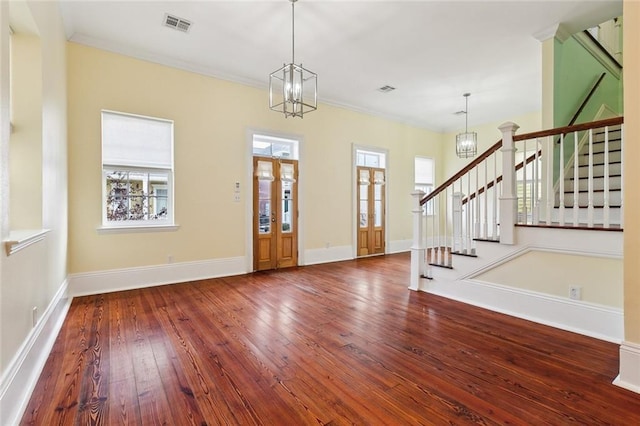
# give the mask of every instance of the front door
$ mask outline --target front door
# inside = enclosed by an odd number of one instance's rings
[[[365,256],[377,254],[384,254],[385,250],[385,169],[379,168],[358,166],[357,169],[357,195],[358,199],[357,218],[358,223],[357,242],[358,245],[357,256]]]
[[[263,157],[254,157],[254,176],[253,201],[254,223],[253,227],[254,243],[254,267],[256,271],[297,266],[297,223],[298,219],[297,198],[297,186],[298,164],[296,160],[279,159]]]

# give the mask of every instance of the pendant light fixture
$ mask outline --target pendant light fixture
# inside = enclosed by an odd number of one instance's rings
[[[290,0],[292,8],[292,61],[288,64],[270,74],[269,83],[269,95],[270,109],[282,113],[287,117],[291,116],[302,118],[304,114],[313,111],[317,109],[317,74],[310,71],[295,63],[295,4],[297,0]]]
[[[477,132],[468,132],[468,99],[471,93],[466,93],[462,95],[465,97],[465,109],[463,112],[465,115],[465,133],[459,133],[456,137],[456,153],[459,158],[470,158],[475,156],[477,152]]]

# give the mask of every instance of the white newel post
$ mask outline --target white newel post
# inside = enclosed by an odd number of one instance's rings
[[[515,161],[515,149],[513,137],[519,126],[511,122],[507,122],[498,127],[502,134],[502,177],[502,192],[500,198],[500,244],[515,244],[515,239],[514,226],[517,220],[517,203],[516,184]]]
[[[413,242],[411,248],[411,277],[409,289],[415,291],[419,290],[419,283],[421,278],[424,274],[425,254],[425,249],[423,241],[423,223],[424,221],[422,213],[424,208],[420,205],[420,201],[426,194],[422,191],[416,191],[411,194],[413,198],[412,208],[413,218]]]

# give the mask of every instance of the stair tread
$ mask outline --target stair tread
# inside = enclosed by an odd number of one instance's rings
[[[454,255],[456,255],[468,257],[477,257],[477,255],[475,254],[459,252],[460,251],[452,251],[451,253]]]
[[[610,205],[609,208],[612,209],[618,209],[622,207],[619,205]],[[593,208],[596,209],[603,209],[606,207],[598,205],[594,205]],[[586,209],[589,207],[586,205],[578,205],[579,210],[580,209]],[[573,205],[569,205],[565,205],[564,208],[567,209],[573,209]],[[554,205],[555,210],[560,208],[560,206],[558,205]]]
[[[603,193],[605,192],[604,189],[593,189],[593,192],[596,193]],[[607,191],[610,192],[621,192],[622,190],[621,188],[615,189],[611,189],[611,188]],[[565,189],[564,194],[574,194],[575,192],[574,190],[566,190]],[[588,190],[579,190],[576,192],[580,193],[587,193],[590,191]]]
[[[622,161],[611,161],[610,160],[609,165],[616,164],[622,164]],[[595,163],[591,165],[593,166],[603,166],[606,164],[603,162],[601,163]],[[579,163],[578,167],[589,167],[589,165],[587,164],[580,165]]]
[[[613,149],[609,149],[608,151],[610,154],[614,152],[622,152],[622,149],[620,148],[617,148]],[[600,154],[604,154],[605,151],[600,151],[596,152],[593,152],[593,155]],[[579,155],[585,156],[587,156],[590,154],[587,152],[585,152]]]
[[[428,265],[433,266],[439,267],[447,269],[453,269],[453,267],[451,266],[445,265],[434,263],[428,263]]]
[[[544,222],[540,222],[539,224],[517,224],[514,226],[521,227],[528,227],[549,228],[568,229],[581,230],[585,230],[615,232],[623,232],[623,228],[616,224],[610,224],[608,228],[605,228],[603,224],[595,224],[590,228],[586,223],[582,223],[577,226],[574,226],[571,224],[560,225],[559,222],[552,222],[552,224],[548,225]]]
[[[610,174],[608,178],[621,177],[623,176],[620,174]],[[574,177],[567,177],[569,178],[565,178],[565,182],[568,180],[574,180]],[[593,176],[594,179],[603,178],[605,177],[603,176]],[[588,175],[587,177],[578,177],[579,180],[584,179],[588,179]]]

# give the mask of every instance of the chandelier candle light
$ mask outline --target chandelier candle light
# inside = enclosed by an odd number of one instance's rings
[[[456,135],[456,153],[459,158],[470,158],[475,156],[477,152],[477,132],[468,132],[468,98],[471,94],[466,92],[463,96],[465,97],[465,109],[463,112],[465,115],[465,132],[460,134]]]
[[[270,109],[279,112],[284,113],[285,117],[293,116],[302,118],[305,113],[313,111],[317,109],[317,74],[310,71],[295,63],[295,14],[294,9],[296,0],[290,0],[292,7],[292,61],[288,64],[270,74],[269,81],[269,95]]]

